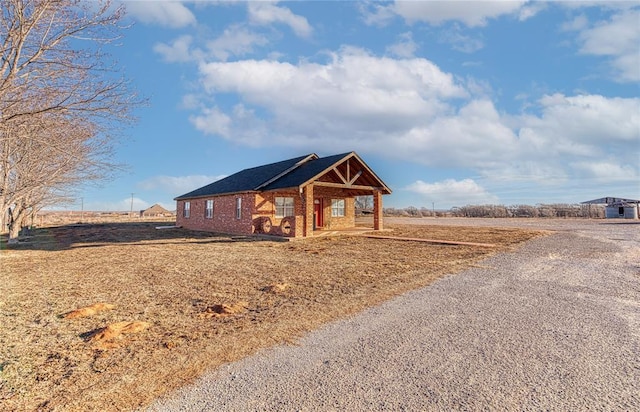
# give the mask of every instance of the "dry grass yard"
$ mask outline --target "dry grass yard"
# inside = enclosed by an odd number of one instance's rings
[[[532,230],[433,226],[397,226],[384,235],[498,244],[496,248],[448,245],[358,237],[328,237],[292,242],[249,241],[178,229],[155,230],[155,223],[142,222],[41,228],[26,242],[8,249],[3,242],[0,258],[0,410],[129,410],[145,405],[162,394],[186,384],[205,371],[275,344],[289,342],[322,324],[339,319],[463,269],[490,255],[542,234]]]

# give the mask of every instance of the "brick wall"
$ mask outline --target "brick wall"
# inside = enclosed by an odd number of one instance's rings
[[[256,232],[263,232],[263,228],[270,227],[266,234],[291,237],[305,237],[305,219],[306,207],[313,208],[313,200],[306,206],[304,197],[296,191],[283,192],[247,193],[206,198],[190,199],[190,218],[184,218],[184,200],[177,201],[177,208],[176,225],[190,229],[223,233],[247,235]],[[355,226],[355,198],[346,196],[338,189],[322,187],[313,187],[313,199],[322,198],[323,206],[324,229],[341,229]],[[292,197],[294,200],[294,211],[295,217],[281,218],[275,218],[275,196]],[[331,217],[331,203],[331,199],[345,199],[345,217]],[[211,198],[214,202],[213,218],[205,218],[205,201]],[[236,218],[236,198],[242,198],[242,211],[240,220]],[[313,222],[310,222],[309,233],[313,227]],[[264,221],[269,221],[265,227]]]
[[[289,191],[287,192],[269,192],[256,194],[255,201],[255,208],[253,214],[254,229],[255,227],[257,232],[262,232],[261,225],[266,219],[271,223],[271,229],[266,234],[290,237],[303,237],[302,225],[295,216],[303,216],[303,202],[297,191]],[[276,218],[275,213],[275,197],[289,197],[293,198],[294,204],[294,216],[290,216],[282,218]]]
[[[190,199],[190,218],[184,218],[184,207],[185,201],[181,200],[177,202],[177,208],[176,225],[189,229],[234,234],[242,234],[246,235],[252,233],[252,216],[255,195],[252,193],[239,194],[206,198]],[[205,218],[205,201],[211,198],[214,202],[213,218]],[[236,213],[236,201],[239,197],[242,201],[241,208],[241,217],[237,220]]]

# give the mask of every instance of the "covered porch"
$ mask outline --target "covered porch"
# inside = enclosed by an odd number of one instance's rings
[[[354,152],[339,162],[318,173],[314,178],[299,186],[303,204],[304,216],[303,215],[304,236],[323,236],[344,234],[348,232],[355,233],[383,230],[383,203],[382,196],[392,192]],[[355,215],[355,198],[359,196],[371,196],[373,200],[373,228],[365,228],[356,226]]]

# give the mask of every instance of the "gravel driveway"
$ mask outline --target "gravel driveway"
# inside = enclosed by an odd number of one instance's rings
[[[370,309],[354,317],[325,326],[301,339],[296,346],[279,346],[218,369],[149,408],[154,411],[214,411],[289,410],[309,411],[430,410],[640,410],[640,222],[592,220],[413,219],[413,223],[503,226],[523,226],[556,230],[555,234],[531,241],[514,251],[493,256],[470,269]]]

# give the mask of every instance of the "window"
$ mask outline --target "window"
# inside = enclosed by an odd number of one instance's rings
[[[190,216],[190,201],[185,201],[184,204],[183,215],[185,218],[189,218]]]
[[[293,197],[275,197],[275,218],[281,218],[294,215],[294,201]]]
[[[345,200],[343,199],[332,199],[331,204],[331,216],[334,217],[344,217],[345,215]]]
[[[241,219],[242,202],[242,198],[236,198],[236,219]]]
[[[206,200],[205,203],[205,218],[209,219],[213,218],[213,212],[214,204],[213,200]]]

